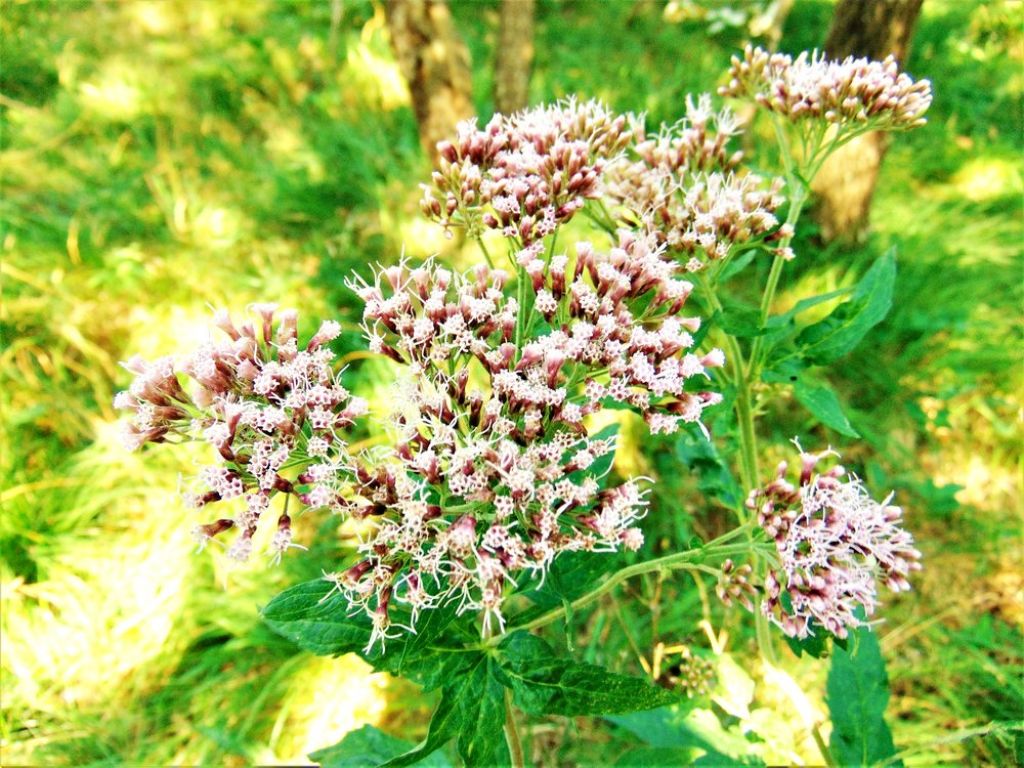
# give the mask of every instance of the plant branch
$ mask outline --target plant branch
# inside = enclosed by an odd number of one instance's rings
[[[568,604],[553,609],[530,621],[510,628],[502,635],[496,636],[485,641],[486,646],[498,645],[507,635],[519,631],[528,631],[542,627],[562,617],[569,611],[574,612],[591,604],[626,580],[647,573],[664,570],[692,569],[693,561],[713,557],[721,557],[749,553],[755,545],[748,541],[741,544],[726,544],[731,540],[747,534],[748,530],[746,526],[741,526],[711,542],[698,548],[665,556],[623,568],[610,576],[594,589]]]
[[[491,256],[485,244],[482,234],[477,234],[476,240],[487,263],[492,270],[494,269],[494,264]]]
[[[512,702],[512,694],[510,689],[506,688],[504,692],[505,716],[504,730],[510,753],[512,768],[521,768],[525,765],[523,751],[521,741],[516,727]]]

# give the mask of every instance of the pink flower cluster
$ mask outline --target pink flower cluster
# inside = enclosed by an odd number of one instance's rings
[[[739,131],[735,118],[728,109],[713,113],[709,94],[704,94],[696,102],[688,96],[686,117],[670,129],[637,144],[631,149],[636,159],[622,158],[609,169],[608,196],[623,208],[627,219],[639,216],[649,222],[652,229],[674,254],[685,258],[687,271],[698,271],[707,261],[726,259],[738,246],[777,239],[792,234],[780,228],[776,212],[785,200],[780,193],[784,181],[776,178],[767,184],[758,175],[737,173],[741,154],[728,148],[729,139]]]
[[[425,185],[421,206],[425,214],[448,228],[453,225],[465,226],[473,237],[484,227],[495,229],[527,246],[543,239],[582,208],[586,200],[600,196],[605,163],[636,138],[635,120],[630,116],[614,115],[596,101],[581,103],[571,99],[553,105],[529,110],[509,116],[495,115],[481,130],[473,120],[460,123],[456,140],[439,144],[439,169],[432,174],[432,185]]]
[[[195,507],[236,499],[236,513],[195,529],[201,543],[237,527],[229,553],[240,561],[250,557],[257,527],[277,493],[286,497],[272,545],[276,557],[292,545],[288,500],[357,519],[360,538],[358,563],[328,577],[374,625],[371,645],[415,626],[421,612],[447,604],[482,613],[484,633],[503,627],[503,599],[524,578],[542,579],[561,552],[635,550],[644,542],[638,523],[646,511],[645,493],[637,479],[607,485],[615,439],[594,432],[590,417],[609,407],[640,412],[652,433],[670,433],[701,419],[723,396],[708,389],[709,370],[724,364],[722,351],[697,352],[694,337],[702,321],[686,312],[693,285],[680,274],[793,234],[777,222],[781,184],[738,172],[739,154],[728,147],[738,125],[729,111],[714,113],[707,95],[687,102],[687,117],[671,130],[644,140],[641,120],[573,100],[490,120],[483,128],[463,122],[454,142],[439,145],[439,168],[424,191],[422,210],[445,228],[463,226],[472,238],[494,229],[506,237],[511,275],[488,264],[459,275],[430,260],[416,267],[404,261],[348,283],[364,303],[363,326],[370,349],[403,366],[390,413],[393,442],[387,450],[353,453],[344,435],[368,406],[342,386],[329,345],[341,328],[329,320],[300,348],[296,312],[256,304],[256,320],[236,326],[225,312],[214,317],[225,338],[206,343],[184,360],[128,361],[137,378],[115,403],[133,414],[125,435],[129,446],[184,440],[206,441],[217,459],[199,472],[185,498]],[[806,636],[817,623],[839,636],[856,623],[855,608],[875,609],[874,572],[880,569],[893,589],[903,589],[918,556],[898,524],[899,509],[870,501],[858,480],[841,482],[841,469],[814,475],[817,457],[806,456],[799,489],[779,478],[749,499],[778,547],[782,567],[768,577],[765,610],[791,635]],[[734,62],[730,95],[753,90],[769,108],[836,121],[870,119],[873,125],[909,126],[924,112],[928,84],[912,84],[890,64],[790,59],[748,50],[745,62]],[[611,237],[606,246],[583,242],[557,250],[555,232],[593,199],[616,202],[621,230],[600,205],[587,211]],[[727,601],[749,602],[751,568],[724,566],[718,593]]]
[[[931,86],[928,80],[915,81],[900,70],[892,55],[881,62],[850,57],[840,61],[826,59],[823,55],[802,53],[795,60],[786,54],[772,53],[747,45],[742,59],[733,56],[728,84],[719,89],[720,95],[753,99],[761,106],[790,120],[799,121],[825,121],[843,129],[851,126],[885,130],[907,129],[922,125],[932,99]]]
[[[699,423],[703,409],[722,399],[718,393],[686,390],[687,381],[724,362],[719,350],[700,357],[690,351],[700,319],[680,316],[693,285],[673,277],[677,265],[664,259],[653,238],[622,231],[616,246],[604,253],[578,242],[574,260],[563,254],[530,260],[521,270],[536,312],[524,317],[516,299],[505,296],[507,274],[481,266],[465,277],[428,262],[415,268],[405,264],[379,270],[373,283],[350,282],[364,303],[364,325],[372,349],[408,366],[412,374],[396,397],[394,458],[360,460],[350,511],[376,523],[360,548],[364,560],[333,578],[354,607],[368,611],[375,623],[374,641],[390,636],[392,601],[408,605],[414,623],[421,609],[457,600],[460,610],[482,611],[486,628],[503,622],[501,609],[507,585],[516,584],[521,572],[543,574],[560,552],[637,549],[644,539],[636,523],[645,512],[644,494],[635,480],[602,490],[599,460],[614,451],[614,440],[590,435],[583,419],[614,402],[642,411],[653,431],[674,431],[681,422]]]
[[[903,510],[889,504],[892,495],[880,503],[873,500],[858,477],[848,477],[840,465],[825,471],[816,471],[820,461],[836,453],[809,454],[801,451],[801,469],[797,486],[787,480],[787,462],[780,463],[776,478],[763,489],[752,491],[746,505],[757,512],[759,524],[776,543],[780,565],[767,574],[762,609],[789,637],[807,638],[817,625],[841,639],[847,636],[849,629],[865,623],[858,617],[858,608],[871,617],[877,606],[876,578],[881,578],[893,592],[909,590],[908,574],[921,568],[911,535],[900,527]]]
[[[132,420],[125,425],[125,443],[133,450],[148,442],[202,440],[216,449],[216,462],[200,470],[185,498],[193,508],[237,498],[244,500],[237,514],[194,529],[201,544],[233,527],[240,532],[228,552],[234,559],[245,560],[252,554],[252,538],[275,493],[298,493],[309,506],[336,508],[347,461],[344,439],[338,434],[366,412],[366,402],[349,394],[332,370],[333,352],[326,346],[341,330],[336,322],[326,321],[301,349],[297,337],[297,314],[293,309],[280,312],[274,329],[275,304],[257,304],[253,308],[260,322],[236,325],[225,311],[216,313],[214,321],[227,338],[205,343],[180,363],[166,357],[149,364],[137,356],[124,364],[136,376],[129,389],[116,395],[115,406],[132,412]],[[272,547],[277,557],[291,545],[291,521],[286,512],[279,517]],[[285,470],[300,464],[306,468],[297,478]]]

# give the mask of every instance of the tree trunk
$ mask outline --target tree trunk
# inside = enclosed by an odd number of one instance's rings
[[[396,59],[409,87],[422,145],[431,158],[436,158],[436,146],[439,141],[453,137],[456,123],[474,115],[471,94],[471,75],[468,50],[455,29],[446,0],[386,0],[387,22]]]
[[[861,241],[866,235],[871,202],[882,160],[888,147],[886,135],[878,132],[858,137],[832,155],[816,177],[813,187],[818,196],[815,214],[824,241]],[[919,15],[923,0],[839,0],[825,43],[825,52],[830,58],[841,59],[850,56],[863,56],[880,60],[891,54],[901,62],[905,61],[915,23]]]
[[[534,50],[533,38],[535,0],[501,0],[498,43],[496,54],[494,91],[495,111],[506,115],[527,107],[529,82]]]

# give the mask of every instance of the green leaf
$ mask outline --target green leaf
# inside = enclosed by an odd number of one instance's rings
[[[800,300],[787,312],[772,316],[766,321],[770,336],[773,332],[792,326],[793,322],[798,315],[820,304],[852,293],[855,289],[851,287],[846,287]]]
[[[806,638],[800,639],[786,635],[783,635],[787,644],[798,658],[804,654],[816,659],[822,658],[826,653],[828,649],[827,641],[830,636],[828,632],[819,626],[815,625],[813,629],[814,634],[810,635]]]
[[[372,726],[366,725],[359,729],[348,733],[338,744],[311,753],[308,758],[325,768],[371,768],[409,751],[414,746],[406,741],[394,738]],[[450,768],[450,764],[442,755],[434,754],[424,758],[419,764],[428,768]]]
[[[693,428],[688,428],[680,431],[674,445],[676,458],[689,469],[698,472],[698,487],[705,495],[716,499],[724,506],[731,508],[737,506],[745,497],[744,491],[734,476],[727,460],[719,451],[714,442],[709,440]]]
[[[674,768],[693,765],[699,753],[695,748],[668,747],[646,747],[638,749],[631,749],[616,761],[615,766],[638,768]]]
[[[494,668],[496,664],[491,657],[484,656],[473,669],[450,686],[458,688],[457,704],[460,726],[457,744],[459,754],[467,766],[503,766],[512,763],[504,733],[505,713],[505,688],[496,676]]]
[[[494,662],[490,657],[480,653],[475,653],[469,666],[462,674],[448,681],[442,689],[442,697],[432,718],[426,739],[413,749],[387,761],[382,765],[391,768],[418,763],[455,737],[459,754],[467,765],[505,766],[510,764],[511,760],[503,730],[505,717],[504,688],[493,672]]]
[[[699,760],[679,764],[710,765],[731,765],[764,766],[763,761],[755,755],[751,755],[751,745],[744,736],[739,726],[724,727],[714,713],[708,709],[692,709],[682,704],[673,706],[605,718],[611,722],[630,731],[644,743],[662,750],[673,750],[685,748],[698,748],[705,753]]]
[[[607,483],[607,478],[613,464],[616,451],[613,450],[595,459],[586,471],[586,475],[592,476],[598,479],[599,487],[604,488]],[[617,422],[600,430],[591,440],[605,440],[617,436],[620,426]]]
[[[554,650],[547,642],[521,630],[509,636],[498,647],[498,677],[513,691],[517,705],[529,714],[587,715],[621,713],[648,709],[679,701],[679,697],[642,679],[612,673],[601,667],[557,657]]]
[[[723,311],[716,316],[718,326],[731,335],[738,338],[751,338],[765,334],[766,328],[762,327],[760,321],[760,310],[735,303],[731,303],[724,306]]]
[[[355,652],[376,669],[404,676],[419,682],[429,691],[445,680],[443,674],[457,674],[467,662],[456,653],[446,654],[443,661],[438,660],[435,648],[460,648],[466,640],[476,636],[463,626],[468,620],[456,623],[456,606],[450,605],[423,613],[417,625],[417,631],[389,641],[384,649],[379,645],[366,651],[372,631],[370,619],[362,611],[348,616],[350,607],[343,595],[326,579],[318,579],[294,586],[274,597],[262,612],[263,619],[272,630],[294,642],[301,648],[319,655],[338,655]],[[393,610],[392,620],[401,623],[407,619],[396,606]]]
[[[795,355],[773,362],[770,366],[762,371],[761,378],[765,383],[774,384],[791,384],[797,382],[807,366],[799,357]]]
[[[796,398],[818,421],[843,435],[851,437],[860,437],[859,433],[855,430],[845,414],[837,396],[827,385],[811,383],[805,380],[798,380],[794,386],[794,394]]]
[[[460,719],[458,709],[458,696],[450,695],[447,687],[444,694],[435,711],[429,724],[427,737],[419,744],[412,749],[391,758],[380,764],[381,768],[398,768],[423,762],[427,758],[454,738],[459,733]]]
[[[835,648],[827,682],[827,700],[833,725],[829,748],[837,763],[844,766],[872,764],[886,760],[895,754],[895,746],[884,716],[890,693],[884,664],[877,637],[867,626],[856,629],[855,637],[850,649]]]
[[[896,271],[895,258],[891,250],[876,261],[855,287],[852,298],[838,307],[825,319],[804,329],[796,340],[804,358],[815,364],[827,364],[843,356],[856,347],[868,331],[884,319],[891,307]]]
[[[540,588],[524,593],[532,602],[545,609],[563,605],[567,601],[571,601],[587,592],[603,575],[618,565],[618,558],[604,553],[582,552],[569,552],[560,555],[554,560]],[[523,617],[518,617],[517,623],[524,621]]]
[[[370,619],[362,613],[352,616],[347,615],[348,606],[344,598],[331,583],[323,578],[296,585],[275,596],[262,611],[263,620],[276,632],[296,643],[299,647],[319,655],[338,655],[351,652],[361,652],[369,641],[372,629]]]
[[[748,248],[743,252],[738,254],[731,259],[727,265],[723,268],[718,276],[718,282],[723,283],[730,279],[741,271],[752,262],[759,252],[760,248]]]

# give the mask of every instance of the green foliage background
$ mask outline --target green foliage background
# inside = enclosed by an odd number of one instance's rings
[[[0,491],[1,763],[63,765],[293,762],[368,722],[410,742],[422,738],[435,695],[369,670],[351,656],[338,661],[310,657],[260,623],[256,611],[279,591],[341,561],[352,532],[308,515],[296,525],[310,550],[277,568],[230,569],[218,555],[193,556],[187,530],[198,521],[174,496],[179,472],[188,472],[197,454],[129,455],[120,449],[110,400],[128,379],[116,362],[137,351],[148,357],[184,350],[204,335],[208,304],[240,311],[251,301],[272,299],[301,309],[308,326],[331,313],[347,324],[344,345],[355,389],[373,400],[387,394],[386,370],[360,356],[355,302],[340,279],[370,262],[443,250],[457,262],[465,256],[418,218],[418,183],[429,171],[384,31],[381,9],[363,0],[65,1],[0,5],[0,173],[2,487]],[[950,761],[1002,765],[1022,760],[1020,734],[1002,726],[1024,714],[1021,551],[1022,147],[1024,72],[1023,8],[1016,0],[927,0],[907,69],[934,82],[935,101],[927,128],[894,139],[876,195],[871,239],[857,249],[820,248],[812,224],[802,225],[780,303],[854,284],[877,257],[895,245],[899,264],[892,312],[830,375],[851,422],[835,433],[811,423],[797,402],[777,402],[770,419],[778,446],[796,433],[834,442],[877,493],[894,487],[926,559],[912,594],[887,599],[879,638],[893,691],[886,713],[908,766]],[[680,117],[685,93],[712,89],[746,32],[730,26],[714,34],[699,20],[667,23],[660,2],[540,0],[531,99],[536,102],[570,94],[599,97],[621,110],[646,110],[651,124]],[[722,613],[695,583],[682,578],[635,582],[574,622],[566,637],[583,660],[642,675],[659,640],[717,659],[720,680],[754,656],[743,615]],[[640,440],[628,422],[615,469],[659,478],[647,535],[656,554],[671,551],[722,526],[713,446]],[[533,718],[526,745],[542,764],[609,764],[640,743],[628,728],[598,719]],[[477,109],[488,116],[497,15],[495,2],[455,2],[456,25],[471,48]],[[797,0],[780,47],[791,52],[820,45],[832,10],[827,0]],[[816,759],[808,731],[760,677],[754,701],[784,726],[778,749]],[[785,671],[822,700],[827,666],[790,656]],[[769,168],[777,158],[755,154],[755,162]]]

